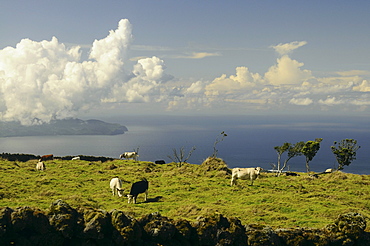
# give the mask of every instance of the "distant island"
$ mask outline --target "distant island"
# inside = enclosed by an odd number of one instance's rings
[[[22,125],[18,122],[0,122],[0,137],[9,137],[32,136],[37,136],[60,135],[115,135],[124,134],[124,132],[128,131],[127,127],[119,124],[113,123],[109,123],[102,121],[93,119],[89,120],[83,120],[75,118],[70,118],[66,119],[58,120],[53,120],[48,123],[43,123],[35,125],[26,126]]]

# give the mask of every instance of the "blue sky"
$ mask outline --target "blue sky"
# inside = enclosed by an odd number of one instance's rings
[[[47,121],[51,118],[75,117],[98,114],[229,114],[245,115],[252,114],[312,114],[355,115],[368,116],[370,103],[370,62],[369,1],[170,1],[166,0],[150,1],[82,1],[44,1],[1,1],[0,30],[0,82],[1,86],[0,117],[4,120],[19,120],[26,124],[37,118]]]

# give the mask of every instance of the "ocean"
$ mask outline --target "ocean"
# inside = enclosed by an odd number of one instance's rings
[[[189,163],[200,164],[209,156],[213,155],[215,142],[221,135],[222,131],[228,135],[216,144],[217,156],[225,160],[229,167],[252,167],[259,166],[265,169],[271,169],[273,163],[277,163],[277,154],[273,148],[286,142],[295,143],[301,141],[315,140],[315,138],[323,138],[320,150],[310,163],[311,171],[321,172],[328,168],[336,167],[336,160],[330,149],[334,141],[339,141],[346,138],[356,139],[361,147],[357,152],[357,159],[342,171],[359,174],[370,174],[370,128],[367,117],[289,116],[174,116],[154,116],[106,117],[97,119],[112,123],[119,123],[126,126],[129,130],[125,134],[112,136],[41,136],[0,138],[0,151],[7,153],[19,153],[40,155],[51,154],[57,156],[82,155],[103,156],[117,158],[125,151],[132,151],[139,148],[139,160],[146,161],[165,160],[167,164],[170,160],[169,156],[173,156],[173,151],[184,147],[186,155],[194,147],[196,148],[188,160]],[[291,171],[305,171],[305,157],[293,157],[288,164]],[[283,156],[282,161],[286,158]]]

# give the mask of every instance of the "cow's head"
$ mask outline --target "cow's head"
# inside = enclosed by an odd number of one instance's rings
[[[119,197],[122,197],[123,196],[123,192],[124,190],[119,188],[115,188],[117,189],[117,193]]]
[[[259,174],[262,169],[261,167],[256,167],[255,170],[257,171],[257,175],[259,175]]]
[[[133,202],[133,198],[134,196],[129,194],[127,195],[128,199],[128,203],[129,203]]]

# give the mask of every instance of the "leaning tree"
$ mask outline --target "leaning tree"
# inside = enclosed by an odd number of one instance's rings
[[[285,167],[281,167],[281,157],[283,154],[284,153],[288,150],[291,145],[291,143],[286,142],[280,146],[275,146],[274,148],[278,156],[277,163],[277,172],[278,172],[277,176],[281,173],[284,168]]]
[[[357,144],[357,140],[351,139],[344,139],[339,142],[339,143],[335,141],[333,146],[331,146],[331,149],[338,163],[338,170],[342,170],[345,166],[349,166],[352,162],[352,161],[356,159],[356,154],[357,150],[361,147]]]
[[[275,146],[274,148],[277,153],[278,157],[277,168],[277,176],[279,176],[285,168],[286,168],[287,164],[291,158],[302,155],[302,153],[301,151],[304,144],[304,142],[298,142],[295,144],[287,143],[287,142],[280,146]],[[287,151],[288,152],[287,155],[287,157],[283,163],[283,165],[281,165],[281,155]]]
[[[306,157],[306,166],[307,174],[310,170],[309,162],[313,159],[320,148],[320,144],[323,139],[321,138],[316,138],[315,141],[308,141],[305,143],[304,144],[301,150],[302,154]]]

